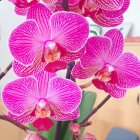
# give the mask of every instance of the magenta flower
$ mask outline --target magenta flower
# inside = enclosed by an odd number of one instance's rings
[[[89,27],[88,23],[84,17],[78,14],[70,12],[57,12],[53,14],[42,4],[34,4],[29,10],[27,17],[28,17],[28,20],[15,29],[12,33],[10,37],[9,44],[10,50],[12,54],[16,61],[13,65],[16,73],[20,76],[26,76],[35,73],[39,71],[43,68],[50,72],[65,68],[67,63],[72,61],[78,58],[82,55],[84,51],[83,47],[87,40],[89,32]]]
[[[120,31],[116,29],[112,29],[106,33],[104,37],[102,37],[98,36],[89,38],[85,46],[86,46],[86,52],[81,58],[81,62],[77,63],[72,72],[73,76],[73,77],[81,79],[90,78],[88,77],[93,77],[92,83],[98,88],[102,90],[103,90],[111,95],[116,98],[120,98],[124,96],[126,89],[135,87],[140,85],[140,62],[138,58],[131,53],[129,52],[122,53],[124,44],[123,41],[123,37]]]
[[[53,122],[50,118],[61,121],[72,120],[76,119],[79,115],[79,111],[78,107],[81,101],[82,93],[81,94],[81,89],[73,82],[69,80],[65,79],[55,76],[55,74],[46,72],[47,71],[41,71],[33,77],[27,77],[18,79],[6,85],[7,86],[3,89],[2,96],[3,102],[5,106],[10,113],[9,112],[9,117],[10,117],[21,123],[25,123],[34,122],[33,125],[39,130],[48,130],[53,126]]]
[[[78,4],[77,3],[74,5],[70,6],[70,10],[76,12],[77,12],[87,17],[89,17],[96,23],[101,26],[107,27],[111,27],[116,26],[122,23],[123,19],[123,13],[127,10],[129,6],[130,0],[98,0],[80,0]]]
[[[29,9],[33,4],[38,3],[39,0],[8,0],[11,2],[15,5],[15,10],[16,14],[21,15],[26,15]]]

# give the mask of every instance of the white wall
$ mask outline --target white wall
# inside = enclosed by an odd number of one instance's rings
[[[133,29],[131,35],[134,36],[140,36],[140,0],[131,0],[131,3],[128,10],[127,11],[124,15],[125,17],[124,22],[132,22],[133,24]]]
[[[1,30],[0,34],[1,38],[0,43],[0,68],[5,69],[6,66],[12,61],[12,57],[9,51],[8,46],[8,39],[11,32],[15,27],[24,21],[25,17],[17,16],[14,12],[14,7],[12,3],[8,2],[8,0],[3,0],[1,1],[0,2],[0,30]],[[3,84],[11,80],[12,78],[12,81],[15,77],[15,76],[12,71],[12,69],[5,78],[1,81],[0,82],[2,82]],[[1,86],[1,83],[0,84]]]

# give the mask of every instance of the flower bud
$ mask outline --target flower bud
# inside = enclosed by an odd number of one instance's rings
[[[72,134],[76,136],[80,134],[81,128],[79,124],[77,123],[71,123],[70,125],[69,123],[70,130]]]
[[[40,136],[38,134],[34,133],[30,134],[28,134],[25,138],[24,140],[41,140]]]
[[[82,139],[80,140],[97,140],[94,135],[93,135],[89,133],[85,133],[82,137]]]

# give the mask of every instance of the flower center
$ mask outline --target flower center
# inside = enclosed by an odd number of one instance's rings
[[[60,59],[61,55],[61,53],[59,49],[58,48],[57,44],[55,42],[51,41],[47,41],[45,44],[43,53],[43,57],[46,63],[47,62],[55,62],[55,61]]]
[[[94,79],[97,79],[103,82],[109,82],[112,78],[112,72],[114,71],[114,67],[108,64],[106,65],[100,70],[96,73]]]
[[[42,118],[50,117],[51,112],[47,102],[45,99],[40,99],[36,107],[35,114],[37,117]]]

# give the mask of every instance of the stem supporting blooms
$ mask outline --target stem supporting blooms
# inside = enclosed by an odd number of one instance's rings
[[[100,109],[111,97],[111,95],[107,95],[104,100],[103,98],[103,102],[102,100],[101,102],[98,106],[97,104],[97,107],[96,107],[86,116],[84,120],[80,122],[80,126],[81,125],[87,121],[88,121],[88,119]]]
[[[12,67],[12,62],[11,62],[4,71],[0,73],[0,80],[3,78]]]
[[[0,115],[0,119],[3,120],[4,120],[11,123],[16,126],[22,130],[24,130],[26,132],[30,132],[31,134],[31,132],[35,133],[36,132],[32,130],[26,126],[22,125],[22,124],[17,122],[14,120],[10,118],[6,115]],[[41,138],[41,140],[48,140],[42,136],[40,136]]]

